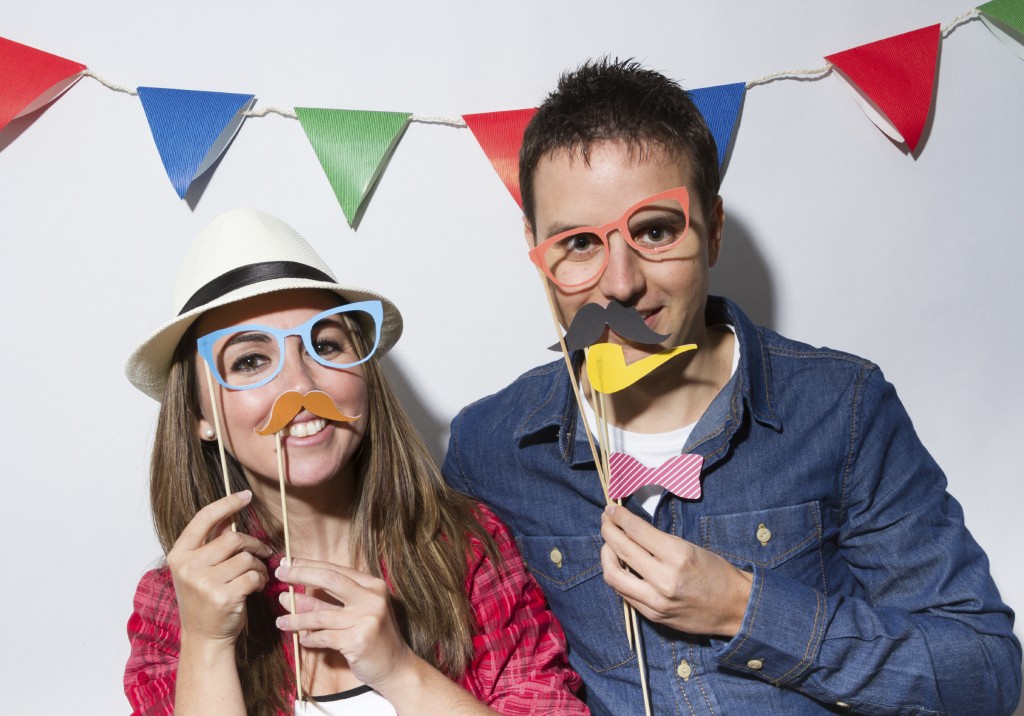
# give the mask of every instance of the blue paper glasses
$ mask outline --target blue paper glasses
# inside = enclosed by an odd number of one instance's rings
[[[290,329],[280,329],[256,324],[235,326],[215,331],[200,337],[197,342],[199,353],[209,366],[216,380],[225,388],[239,390],[258,388],[272,381],[282,370],[285,353],[285,339],[291,336],[300,336],[308,355],[325,367],[343,369],[358,365],[369,359],[377,349],[383,317],[383,309],[380,300],[371,300],[343,305],[317,314],[302,324]],[[372,344],[364,355],[351,326],[345,323],[344,316],[353,319],[361,328],[367,343]]]

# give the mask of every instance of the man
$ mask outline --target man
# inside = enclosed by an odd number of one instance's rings
[[[562,324],[567,328],[583,305],[618,302],[635,309],[648,327],[668,338],[654,346],[628,341],[608,330],[606,341],[621,344],[627,365],[670,347],[696,343],[699,349],[670,360],[627,389],[604,397],[610,447],[650,465],[684,452],[703,456],[700,498],[685,499],[648,487],[608,509],[564,361],[534,369],[505,389],[466,408],[454,421],[444,473],[452,485],[486,502],[506,521],[568,635],[571,662],[584,678],[589,706],[597,715],[644,712],[637,657],[627,641],[621,599],[638,610],[651,701],[656,714],[749,714],[854,711],[870,713],[1011,713],[1020,695],[1021,647],[1012,634],[1013,612],[999,600],[984,553],[967,532],[958,503],[945,492],[945,477],[920,443],[899,400],[876,366],[855,356],[800,344],[753,325],[734,303],[708,295],[708,273],[719,257],[724,217],[714,140],[687,95],[673,82],[634,63],[598,61],[565,75],[529,125],[519,159],[526,239],[546,274]],[[580,352],[575,364],[585,407],[593,394]]]

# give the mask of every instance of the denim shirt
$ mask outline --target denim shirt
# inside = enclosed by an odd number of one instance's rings
[[[703,454],[702,497],[694,501],[663,495],[652,517],[631,500],[625,505],[663,531],[708,549],[753,575],[752,591],[739,633],[729,640],[684,633],[649,621],[640,625],[654,714],[784,714],[852,711],[873,714],[936,713],[1012,713],[1020,697],[1021,646],[1012,633],[1013,613],[1000,599],[984,553],[965,528],[961,506],[945,492],[946,478],[920,442],[894,390],[874,364],[846,353],[807,346],[755,325],[730,301],[710,297],[706,323],[733,325],[742,350],[738,369],[696,425],[683,451]],[[526,564],[544,590],[568,637],[571,663],[583,677],[592,713],[619,715],[644,712],[637,661],[627,642],[621,599],[603,582],[600,519],[605,503],[563,360],[529,371],[504,390],[466,407],[454,420],[443,473],[452,486],[485,502],[510,526]]]

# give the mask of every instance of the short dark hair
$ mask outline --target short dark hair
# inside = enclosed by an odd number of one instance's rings
[[[576,69],[562,74],[556,88],[544,101],[526,128],[519,160],[519,175],[523,212],[532,228],[535,221],[534,179],[537,165],[544,156],[560,150],[579,155],[586,162],[594,143],[609,140],[622,142],[642,155],[654,144],[692,161],[694,187],[706,215],[710,215],[720,187],[720,178],[715,141],[702,116],[687,93],[678,83],[655,71],[645,68],[633,59],[620,60],[603,57],[585,63]]]

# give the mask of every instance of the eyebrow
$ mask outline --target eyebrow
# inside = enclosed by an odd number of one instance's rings
[[[269,335],[255,330],[250,330],[245,332],[232,335],[222,348],[227,348],[233,345],[244,343],[268,343],[271,339]]]

